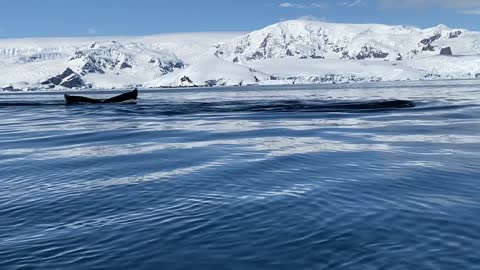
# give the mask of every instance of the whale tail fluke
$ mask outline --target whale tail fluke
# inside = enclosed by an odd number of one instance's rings
[[[65,100],[67,104],[90,104],[111,103],[131,102],[135,102],[138,96],[138,90],[136,87],[133,91],[121,94],[108,99],[103,100],[99,99],[95,99],[82,96],[74,96],[66,94],[64,96]]]

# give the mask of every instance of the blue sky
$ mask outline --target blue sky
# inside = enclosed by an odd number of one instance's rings
[[[480,0],[343,0],[337,1],[327,0],[157,0],[2,0],[2,14],[0,18],[0,38],[69,36],[140,35],[174,32],[235,31],[249,31],[259,29],[279,21],[304,17],[332,22],[351,23],[374,23],[415,25],[423,28],[437,25],[441,23],[449,26],[480,30]]]

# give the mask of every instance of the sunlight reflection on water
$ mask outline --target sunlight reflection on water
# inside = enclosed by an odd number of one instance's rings
[[[237,269],[475,269],[480,263],[479,191],[478,183],[480,152],[480,92],[476,82],[418,82],[350,85],[257,87],[142,91],[138,105],[118,106],[64,106],[59,93],[0,94],[0,174],[2,181],[0,202],[0,269],[121,269],[212,269],[222,265]],[[380,100],[401,99],[416,101],[417,108],[364,111],[301,111],[298,105]],[[250,111],[246,109],[266,105],[282,111]],[[36,103],[29,106],[1,106],[19,101]],[[102,97],[115,92],[101,92]]]

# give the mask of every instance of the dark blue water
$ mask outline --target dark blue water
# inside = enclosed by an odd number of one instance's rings
[[[364,84],[351,86],[265,87],[143,91],[137,105],[102,105],[64,106],[61,93],[0,94],[0,269],[357,269],[480,269],[480,85],[470,82],[455,83]],[[339,104],[362,104],[385,99],[413,100],[418,106],[414,108],[375,109],[334,107]],[[115,92],[90,93],[91,97],[107,97]]]

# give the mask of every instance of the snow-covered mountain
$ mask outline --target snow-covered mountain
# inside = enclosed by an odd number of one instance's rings
[[[64,63],[67,67],[62,74],[54,76],[42,82],[41,85],[47,85],[50,89],[59,86],[70,88],[80,88],[88,86],[85,81],[94,83],[100,81],[106,81],[103,85],[108,88],[109,84],[108,80],[116,81],[114,80],[120,76],[122,83],[129,82],[132,86],[140,79],[145,80],[154,77],[159,77],[175,70],[184,68],[184,64],[172,51],[156,51],[146,48],[143,44],[128,42],[124,43],[115,41],[104,41],[102,42],[95,42],[90,45],[76,49],[73,55]]]
[[[147,82],[160,78],[164,75],[189,66],[198,55],[209,51],[216,42],[227,40],[239,35],[239,33],[184,33],[182,34],[169,34],[141,37],[74,38],[0,40],[0,87],[9,90],[28,89],[101,88],[107,89],[118,88],[137,87],[142,86]]]
[[[149,87],[177,87],[216,86],[239,85],[249,85],[256,84],[269,79],[267,74],[254,70],[246,66],[235,64],[218,58],[213,55],[206,54],[198,57],[195,62],[187,67],[188,68],[178,70],[154,80],[146,83],[144,86]]]
[[[457,55],[471,55],[480,53],[480,34],[460,29],[450,29],[443,25],[424,30],[412,27],[369,24],[362,25],[348,24],[337,24],[321,22],[303,21],[285,21],[234,39],[218,46],[215,55],[221,58],[237,63],[245,63],[274,58],[294,57],[298,58],[362,60],[367,59],[395,60],[410,59],[441,54],[450,55],[453,51]]]
[[[16,90],[82,88],[174,87],[262,84],[337,83],[375,81],[480,78],[480,33],[461,29],[451,29],[443,25],[427,29],[402,26],[339,24],[302,20],[296,20],[278,23],[250,33],[196,33],[170,34],[142,37],[74,38],[0,40],[0,87],[6,90]]]

